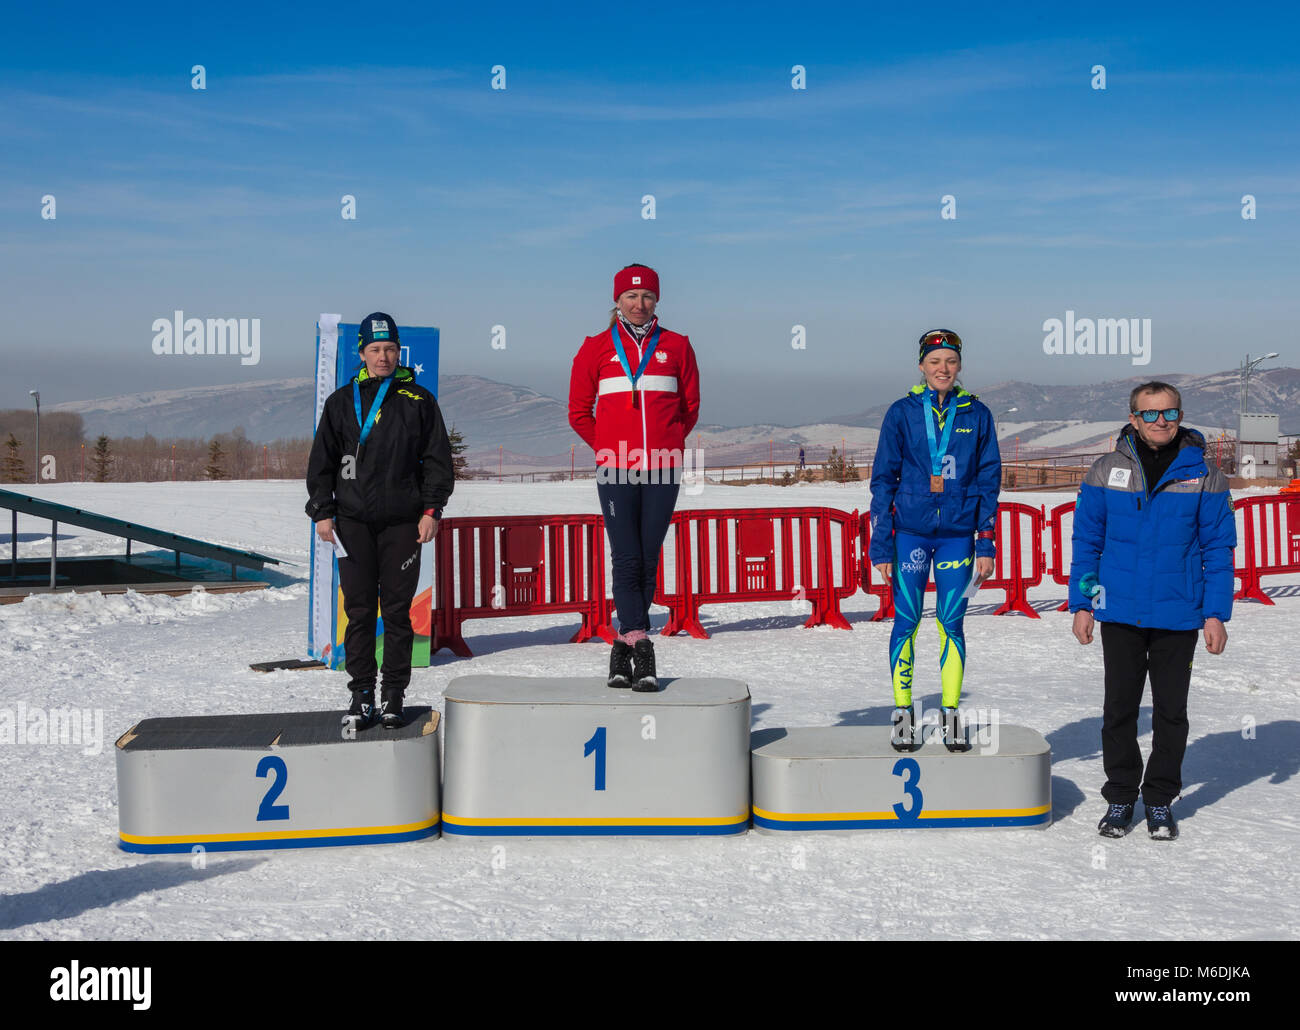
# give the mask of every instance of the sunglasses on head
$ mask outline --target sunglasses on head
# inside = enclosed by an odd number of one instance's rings
[[[1152,409],[1132,412],[1141,418],[1143,422],[1150,424],[1157,422],[1158,418],[1163,415],[1166,422],[1176,422],[1181,416],[1181,409],[1176,407],[1165,409]]]
[[[932,330],[923,334],[919,341],[919,345],[922,350],[926,347],[937,343],[955,349],[960,353],[962,345],[961,339],[956,333],[949,330]]]

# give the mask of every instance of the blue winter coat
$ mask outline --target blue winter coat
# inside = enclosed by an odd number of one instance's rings
[[[1233,558],[1236,536],[1232,503],[1224,474],[1204,461],[1204,438],[1194,430],[1179,428],[1179,451],[1149,495],[1136,447],[1143,445],[1131,425],[1124,427],[1114,451],[1093,463],[1080,488],[1073,519],[1073,549],[1069,587],[1070,611],[1092,609],[1097,620],[1144,627],[1179,630],[1201,628],[1208,617],[1229,621],[1234,590]]]
[[[872,564],[894,561],[894,529],[921,535],[960,536],[995,530],[1001,477],[1001,464],[993,417],[988,409],[976,396],[960,388],[948,392],[942,408],[943,418],[956,417],[948,449],[950,478],[945,478],[942,493],[930,491],[931,463],[925,420],[925,387],[919,384],[887,410],[881,429],[871,477],[871,537],[869,557]],[[994,539],[978,538],[975,544],[975,556],[995,556]],[[936,443],[941,439],[942,427],[936,424]]]

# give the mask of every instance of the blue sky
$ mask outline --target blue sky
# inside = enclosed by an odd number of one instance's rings
[[[1281,364],[1300,364],[1275,334],[1297,323],[1300,69],[1279,42],[1295,36],[1297,17],[1272,7],[1157,5],[1136,16],[1117,7],[828,5],[656,6],[625,14],[604,5],[566,6],[556,14],[525,6],[318,5],[311,17],[259,7],[138,6],[126,13],[59,3],[8,15],[0,90],[0,298],[8,315],[0,406],[26,406],[35,387],[46,403],[176,386],[310,375],[315,315],[336,310],[351,322],[376,309],[443,330],[443,373],[474,373],[563,396],[573,352],[606,323],[614,270],[636,259],[659,269],[662,323],[692,336],[702,367],[704,422],[808,422],[900,396],[915,377],[915,338],[926,327],[952,327],[967,340],[963,379],[972,390],[1010,379],[1063,383],[1232,368],[1246,352],[1282,351]],[[262,360],[154,355],[151,324],[179,308],[189,316],[261,318]],[[1127,356],[1045,355],[1043,323],[1070,310],[1080,317],[1152,319],[1152,363],[1136,368]],[[340,218],[342,195],[356,197],[357,219]],[[57,219],[41,219],[41,197],[56,197]],[[204,65],[207,89],[191,89],[192,65]],[[491,89],[493,65],[506,67],[506,90]],[[791,89],[793,65],[805,66],[807,89]],[[806,349],[790,347],[793,325],[806,326]],[[1257,218],[1242,219],[1242,195],[1256,197]],[[940,218],[943,196],[955,196],[957,218]],[[491,347],[493,325],[506,326],[506,349]],[[1106,66],[1106,90],[1091,88],[1095,64]],[[656,219],[642,219],[643,195],[655,196]]]

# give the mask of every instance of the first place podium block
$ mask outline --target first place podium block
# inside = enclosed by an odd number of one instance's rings
[[[477,675],[453,679],[446,691],[443,837],[633,836],[728,835],[746,832],[749,822],[749,745],[750,697],[746,684],[730,679],[674,679],[655,694],[613,688],[596,678],[531,678]]]
[[[438,715],[429,708],[407,708],[405,726],[391,731],[377,725],[353,734],[341,727],[342,711],[146,719],[117,740],[116,755],[119,801],[120,848],[137,853],[186,853],[194,851],[231,851],[392,843],[435,836],[440,828]]]
[[[1043,736],[1026,727],[1003,725],[990,742],[972,738],[972,751],[956,754],[948,752],[936,735],[915,752],[901,753],[892,749],[888,726],[791,728],[757,731],[753,753],[753,808],[755,829],[765,831],[839,832],[897,828],[1046,828],[1051,822],[1050,749]]]

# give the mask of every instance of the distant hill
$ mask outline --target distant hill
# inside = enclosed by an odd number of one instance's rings
[[[1239,379],[1235,370],[1208,375],[1154,374],[1096,384],[1045,387],[1011,380],[985,389],[979,395],[997,417],[1004,452],[1010,453],[1016,437],[1022,449],[1054,448],[1087,453],[1103,449],[1126,419],[1128,394],[1133,386],[1153,378],[1162,378],[1181,390],[1189,424],[1215,435],[1222,428],[1234,431],[1239,403]],[[87,440],[99,436],[209,437],[242,426],[248,439],[259,442],[311,435],[314,389],[310,378],[158,391],[50,405],[45,410],[77,413],[83,416]],[[528,388],[468,375],[443,375],[439,399],[445,418],[465,435],[471,466],[567,467],[574,443],[578,465],[591,465],[592,455],[568,426],[566,403]],[[698,426],[688,444],[703,446],[709,466],[767,461],[790,462],[803,445],[809,462],[822,462],[831,447],[844,447],[861,462],[874,452],[878,429],[888,404],[853,414],[829,417],[804,425]],[[1300,369],[1282,368],[1258,372],[1251,381],[1251,410],[1278,412],[1284,435],[1300,433]]]
[[[49,405],[45,410],[75,412],[84,418],[86,437],[107,436],[208,437],[242,426],[248,439],[263,442],[281,438],[310,437],[313,431],[314,380],[303,378],[157,391]],[[441,376],[439,403],[449,424],[455,424],[470,443],[495,455],[497,446],[533,454],[566,454],[575,437],[568,425],[565,404],[524,387],[511,386],[476,376]]]
[[[1180,391],[1189,422],[1201,427],[1224,428],[1235,433],[1240,403],[1240,376],[1236,370],[1203,375],[1153,373],[1095,384],[1043,386],[1016,381],[1000,383],[979,391],[980,399],[996,414],[1017,407],[1016,419],[1024,421],[1082,421],[1123,423],[1126,419],[1129,392],[1136,386],[1154,379],[1170,383]],[[1277,413],[1280,417],[1280,432],[1285,435],[1300,433],[1300,368],[1273,368],[1254,373],[1250,383],[1250,411]],[[847,425],[878,428],[889,405],[885,403],[855,414],[835,416],[826,420]]]

